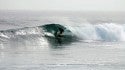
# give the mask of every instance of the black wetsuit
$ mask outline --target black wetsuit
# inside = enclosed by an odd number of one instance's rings
[[[60,44],[62,43],[62,37],[64,36],[60,35],[65,31],[61,28],[58,28],[58,32],[57,30],[54,34],[57,42]]]
[[[62,35],[61,34],[65,31],[61,28],[59,28],[57,29],[59,30],[54,33],[55,37],[61,37]]]

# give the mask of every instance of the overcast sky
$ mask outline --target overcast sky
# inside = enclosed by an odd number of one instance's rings
[[[51,10],[64,11],[62,10],[67,11],[125,11],[125,0],[0,0],[0,9],[11,10]]]

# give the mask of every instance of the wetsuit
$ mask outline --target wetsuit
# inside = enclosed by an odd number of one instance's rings
[[[62,37],[62,35],[61,34],[65,31],[61,28],[58,28],[58,29],[59,30],[54,33],[55,37]]]

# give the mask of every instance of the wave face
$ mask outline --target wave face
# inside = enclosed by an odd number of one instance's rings
[[[59,24],[48,24],[40,26],[32,27],[27,27],[19,29],[15,29],[5,30],[0,31],[0,40],[2,41],[14,38],[19,38],[17,39],[24,37],[25,37],[26,40],[27,36],[29,39],[29,37],[34,38],[39,37],[43,39],[46,39],[46,36],[48,40],[53,41],[54,37],[54,34],[56,30],[58,30],[57,26],[58,27],[60,27],[64,29],[65,30],[64,33],[65,39],[64,37],[63,41],[68,41],[68,40],[72,41],[76,39],[76,38],[82,40],[98,41],[114,42],[117,41],[125,41],[125,26],[124,24],[108,23],[105,23],[101,24],[85,24],[81,26],[63,26]]]

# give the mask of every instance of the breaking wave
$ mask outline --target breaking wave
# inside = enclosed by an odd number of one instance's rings
[[[45,25],[33,27],[27,27],[18,29],[14,29],[4,30],[0,31],[0,40],[3,41],[9,41],[7,40],[12,41],[10,40],[14,41],[13,40],[17,41],[16,40],[24,41],[28,40],[26,41],[38,41],[40,39],[44,41],[46,40],[50,43],[54,44],[58,43],[57,44],[59,43],[64,44],[70,43],[76,40],[76,37],[70,30],[63,26],[59,24],[47,24]],[[63,35],[62,37],[55,37],[54,33],[60,30],[58,29],[60,28],[64,30]]]
[[[50,42],[51,41],[50,39],[52,39],[53,41],[54,37],[54,31],[56,31],[55,27],[53,26],[57,25],[55,26],[60,27],[64,29],[65,31],[64,30],[64,35],[68,37],[65,37],[63,40],[63,41],[72,40],[72,41],[77,39],[82,40],[100,41],[112,42],[117,41],[125,41],[125,26],[124,24],[108,23],[104,23],[102,24],[84,24],[81,26],[69,26],[67,25],[63,26],[59,24],[48,24],[40,26],[32,27],[27,27],[19,29],[15,29],[3,30],[0,31],[0,40],[2,41],[14,38],[26,38],[24,39],[30,38],[34,39],[35,38],[36,40],[36,37],[40,37],[42,39],[47,39],[49,38]],[[46,36],[50,36],[48,37]],[[48,26],[50,27],[47,27]]]

